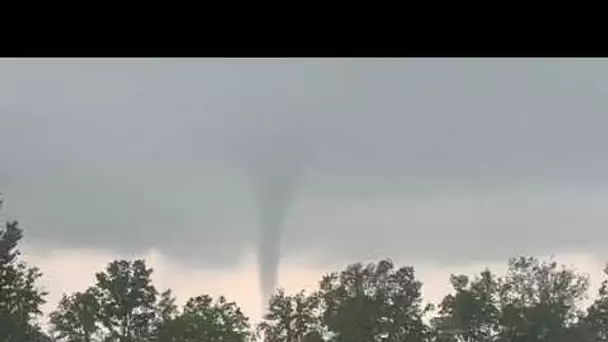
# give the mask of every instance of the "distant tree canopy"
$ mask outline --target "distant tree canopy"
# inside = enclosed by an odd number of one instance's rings
[[[22,231],[19,227],[17,222],[6,222],[5,228],[0,230],[0,341],[11,342],[34,341],[44,341],[46,337],[41,331],[36,319],[42,314],[41,307],[45,302],[43,297],[47,294],[36,287],[36,283],[42,274],[36,267],[30,267],[24,262],[20,260],[20,252],[17,248],[22,238]]]
[[[573,342],[608,342],[608,266],[604,272],[607,276],[590,306],[583,308],[580,301],[588,297],[589,280],[575,270],[561,265],[554,261],[541,261],[531,257],[517,257],[509,260],[507,274],[498,275],[487,269],[472,277],[465,275],[453,275],[449,278],[453,290],[435,305],[425,304],[422,294],[423,286],[411,266],[396,267],[390,259],[368,264],[354,263],[343,270],[323,276],[316,291],[291,294],[278,290],[272,297],[264,317],[258,324],[252,325],[237,304],[222,297],[216,299],[204,294],[189,299],[180,307],[170,289],[159,293],[151,278],[153,271],[143,260],[115,260],[95,275],[95,281],[87,290],[64,295],[48,317],[49,329],[45,333],[39,323],[46,294],[36,285],[43,273],[21,260],[18,247],[23,235],[17,222],[7,222],[0,230],[0,342],[233,342],[257,341],[270,342],[352,342]]]

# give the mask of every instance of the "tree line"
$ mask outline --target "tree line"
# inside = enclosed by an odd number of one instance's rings
[[[259,324],[253,325],[236,303],[223,297],[215,298],[204,294],[191,298],[179,307],[171,290],[159,291],[150,279],[153,271],[143,260],[116,260],[96,274],[94,284],[84,291],[64,295],[48,317],[49,327],[43,329],[39,323],[46,294],[36,285],[42,274],[39,269],[23,261],[18,248],[24,234],[17,222],[8,222],[0,230],[0,342],[228,342],[252,341],[275,342],[318,342],[322,341],[351,342],[401,341],[406,342],[595,342],[608,341],[608,282],[604,281],[591,305],[583,309],[581,302],[588,297],[589,283],[588,277],[553,261],[541,261],[532,257],[516,257],[509,260],[507,273],[500,276],[487,269],[474,276],[452,275],[450,280],[453,290],[434,306],[423,301],[421,281],[416,278],[414,268],[409,266],[397,267],[390,259],[368,264],[355,263],[340,271],[323,276],[316,291],[288,294],[279,289],[271,299],[266,313]]]

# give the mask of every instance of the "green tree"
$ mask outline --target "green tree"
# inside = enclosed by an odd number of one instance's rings
[[[501,320],[501,328],[499,341],[510,342],[571,342],[575,333],[579,316],[578,305],[585,298],[588,287],[588,279],[571,269],[558,265],[555,261],[547,262],[539,262],[536,258],[526,257],[518,257],[510,260],[508,271],[500,290],[500,305],[502,309]]]
[[[42,275],[38,268],[29,266],[20,259],[20,252],[17,247],[23,236],[17,222],[7,222],[5,228],[0,230],[0,341],[7,342],[18,342],[43,340],[47,338],[41,331],[36,322],[36,318],[41,315],[41,307],[45,302],[46,293],[37,288],[36,283]]]
[[[578,340],[582,342],[608,342],[608,280],[604,280],[598,292],[598,296],[594,302],[587,308],[587,313],[579,325],[579,333]],[[608,276],[608,266],[606,266],[603,273]]]
[[[154,325],[154,341],[172,341],[172,334],[174,334],[172,323],[178,315],[178,309],[174,297],[171,290],[167,290],[160,294],[160,298],[156,307],[156,319]]]
[[[96,274],[96,282],[95,286],[99,304],[99,320],[107,335],[105,342],[147,342],[153,338],[157,320],[157,310],[156,301],[158,293],[151,280],[152,269],[147,267],[143,260],[128,261],[120,259],[109,264],[104,271]]]
[[[581,314],[577,306],[585,297],[588,286],[587,278],[555,262],[542,262],[530,257],[519,257],[510,259],[506,276],[501,279],[486,270],[472,282],[465,276],[451,276],[451,282],[455,292],[445,297],[440,306],[439,316],[434,320],[438,341],[495,342],[555,342],[580,341],[584,331],[580,322]]]
[[[57,309],[50,314],[50,320],[52,335],[57,341],[74,342],[91,342],[100,340],[99,334],[101,333],[98,317],[100,306],[94,287],[84,292],[77,292],[71,295],[64,295],[60,301]]]
[[[342,273],[333,273],[324,277],[321,283],[320,293],[324,307],[323,322],[334,335],[337,341],[360,341],[364,342],[387,341],[406,341],[417,342],[426,340],[430,331],[423,321],[423,317],[432,307],[423,305],[421,291],[422,283],[415,278],[414,269],[410,267],[403,267],[396,270],[391,260],[383,260],[375,264],[363,265],[359,263],[348,266]]]
[[[162,342],[197,342],[201,341],[210,342],[246,342],[250,335],[248,318],[244,315],[239,307],[233,302],[229,302],[222,296],[215,303],[209,295],[203,295],[189,299],[183,308],[181,313],[171,319],[167,319],[160,329],[157,337],[157,341]]]
[[[498,303],[498,299],[500,287],[500,280],[489,270],[485,270],[471,282],[466,275],[451,276],[450,280],[454,293],[446,296],[442,301],[439,307],[439,316],[433,320],[438,340],[443,341],[483,342],[494,341],[499,328],[500,310]]]
[[[158,340],[164,326],[176,316],[176,311],[175,299],[169,289],[161,294],[155,303],[156,292],[149,278],[152,270],[146,268],[143,261],[128,262],[124,261],[116,261],[109,264],[105,272],[97,274],[98,282],[83,293],[77,292],[71,295],[64,295],[56,309],[50,315],[50,320],[52,335],[59,342],[77,342],[150,341]]]
[[[317,341],[321,340],[321,331],[320,304],[319,297],[315,294],[308,295],[303,291],[293,295],[288,295],[281,289],[271,297],[268,311],[264,316],[264,321],[259,324],[257,329],[259,333],[263,335],[264,341],[269,342],[284,342]]]

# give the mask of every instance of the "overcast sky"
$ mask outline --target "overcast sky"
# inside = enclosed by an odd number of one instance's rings
[[[322,267],[338,262],[387,256],[447,264],[496,262],[518,253],[537,254],[584,253],[601,259],[608,242],[608,114],[608,61],[599,59],[217,59],[0,60],[0,189],[6,201],[3,217],[18,218],[26,229],[27,240],[40,254],[66,248],[142,254],[152,250],[191,267],[220,270],[234,267],[255,251],[259,233],[260,179],[272,185],[286,176],[294,178],[285,216],[281,255]]]

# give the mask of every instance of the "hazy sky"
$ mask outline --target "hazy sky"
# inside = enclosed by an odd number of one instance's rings
[[[0,60],[0,189],[6,200],[4,217],[18,218],[25,226],[27,240],[40,255],[63,249],[143,254],[152,250],[180,264],[198,269],[231,270],[255,252],[259,234],[260,184],[280,184],[286,176],[293,191],[286,206],[281,256],[299,259],[318,269],[340,262],[385,256],[445,264],[471,264],[500,261],[517,253],[547,254],[578,253],[602,258],[608,236],[608,136],[605,132],[608,125],[608,61],[601,59],[217,59],[14,60]]]

